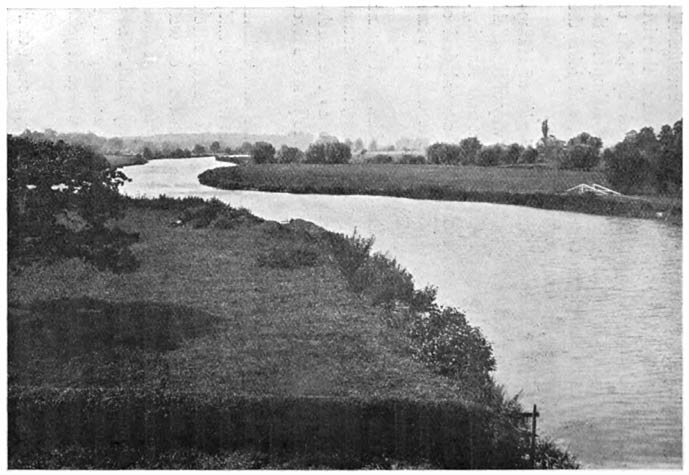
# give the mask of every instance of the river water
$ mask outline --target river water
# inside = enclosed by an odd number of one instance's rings
[[[281,221],[303,217],[333,231],[351,233],[355,228],[362,236],[375,235],[375,250],[388,252],[413,274],[418,287],[431,283],[439,288],[438,302],[465,310],[471,323],[480,327],[493,346],[498,365],[495,377],[512,394],[520,393],[524,406],[539,405],[539,431],[571,449],[585,468],[681,468],[682,456],[682,327],[681,282],[682,228],[648,220],[596,216],[494,204],[426,201],[384,197],[307,195],[218,190],[198,184],[197,175],[207,169],[227,165],[210,158],[159,160],[124,170],[133,181],[123,189],[129,195],[215,197],[236,207],[245,207],[263,218]]]

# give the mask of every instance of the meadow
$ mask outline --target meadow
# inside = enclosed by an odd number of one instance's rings
[[[594,195],[572,195],[563,193],[568,189],[582,183],[609,186],[603,172],[566,170],[542,167],[481,167],[475,166],[350,164],[344,165],[264,164],[212,169],[201,174],[198,179],[202,184],[219,188],[314,194],[344,194],[377,195],[421,199],[488,202],[606,215],[659,219],[681,223],[681,200],[659,196],[601,197]]]

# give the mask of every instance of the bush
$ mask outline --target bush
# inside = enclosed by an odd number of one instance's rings
[[[483,386],[490,381],[490,372],[495,370],[495,362],[490,344],[486,341],[480,330],[468,323],[464,314],[453,308],[434,308],[425,314],[418,314],[411,324],[409,334],[416,357],[431,367],[436,373],[462,381],[478,383]]]
[[[393,158],[389,155],[378,154],[373,156],[372,156],[365,159],[365,163],[374,164],[389,164],[393,163]]]
[[[425,164],[426,160],[423,155],[403,154],[396,163],[403,164]]]
[[[302,244],[294,244],[285,248],[276,248],[258,257],[258,264],[262,266],[285,269],[294,269],[300,267],[311,267],[316,265],[319,259],[320,253],[316,248]]]
[[[328,233],[326,235],[336,261],[344,277],[351,287],[356,287],[355,275],[357,271],[367,260],[374,242],[374,237],[366,238],[359,236],[355,230],[352,236],[348,237],[342,234]]]
[[[432,310],[436,305],[437,289],[438,288],[430,285],[421,290],[414,290],[410,307],[413,312],[426,312]]]
[[[370,257],[360,266],[352,277],[352,290],[363,293],[371,298],[374,305],[391,305],[397,302],[402,302],[409,305],[412,300],[414,289],[412,276],[394,260],[382,254],[377,253]]]

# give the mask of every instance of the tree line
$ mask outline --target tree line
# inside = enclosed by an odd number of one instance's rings
[[[464,138],[457,143],[435,143],[429,146],[426,152],[426,163],[452,165],[502,166],[543,163],[560,169],[589,171],[595,169],[603,171],[611,186],[624,193],[678,193],[682,186],[682,118],[673,125],[663,125],[657,135],[652,127],[643,127],[640,131],[630,130],[621,142],[603,150],[603,140],[586,132],[581,133],[565,142],[550,134],[546,120],[542,125],[543,135],[534,147],[513,143],[509,145],[501,144],[483,145],[477,137]]]

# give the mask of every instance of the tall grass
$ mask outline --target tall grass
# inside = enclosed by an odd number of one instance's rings
[[[603,172],[531,168],[512,168],[428,165],[320,165],[271,165],[219,168],[206,171],[198,177],[202,184],[224,189],[247,189],[271,192],[346,195],[375,195],[430,200],[488,202],[594,214],[657,219],[658,213],[674,222],[681,222],[682,206],[680,201],[670,203],[661,197],[649,196],[641,199],[562,194],[568,189],[581,183],[608,185]]]

